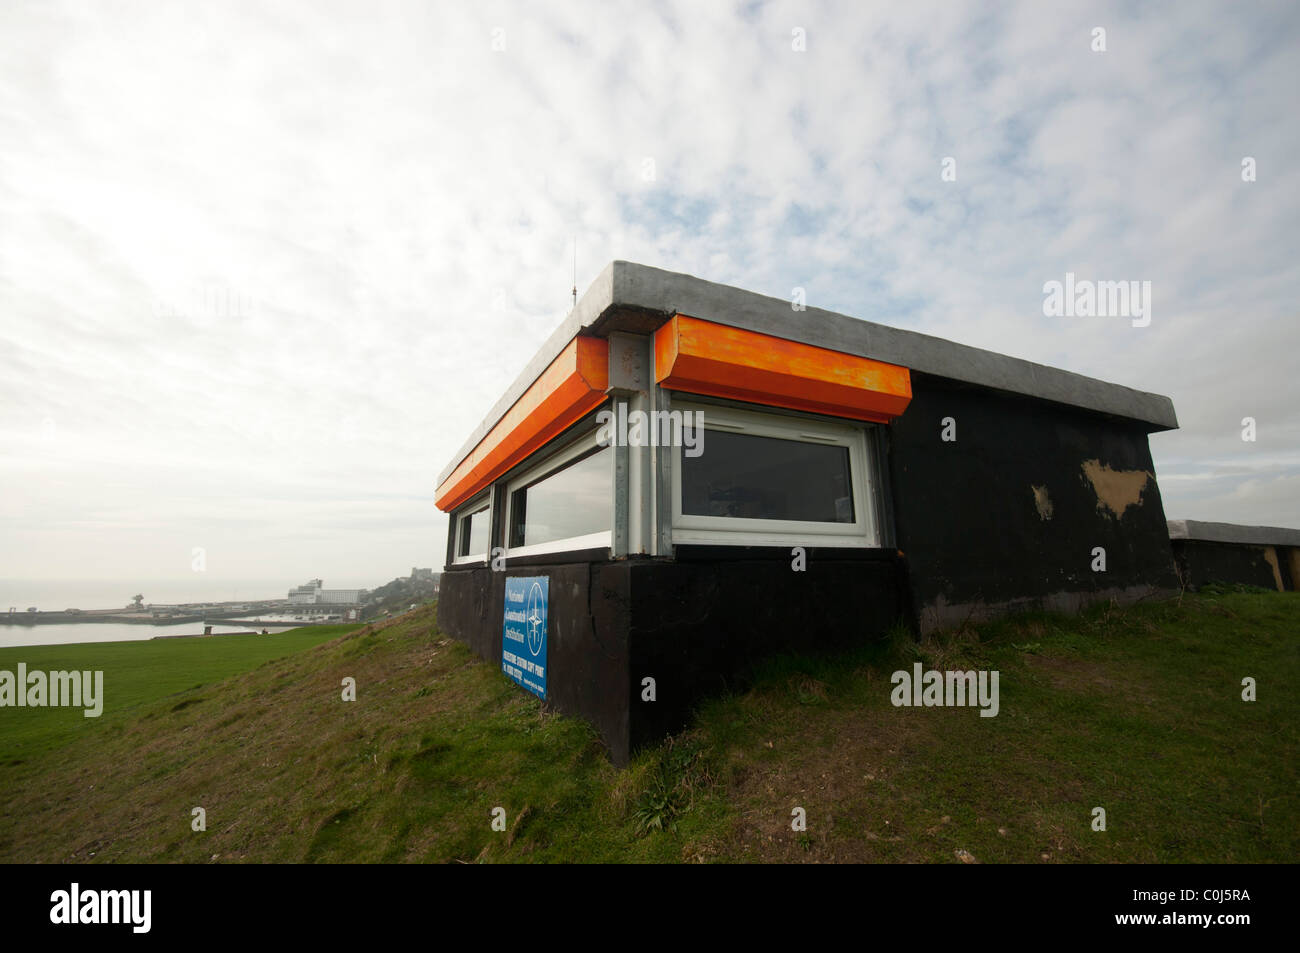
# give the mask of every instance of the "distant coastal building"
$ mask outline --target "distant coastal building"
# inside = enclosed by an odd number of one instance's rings
[[[432,568],[420,568],[412,567],[411,573],[410,577],[411,581],[433,581],[435,577],[434,572]]]
[[[294,605],[356,605],[362,602],[368,593],[366,589],[324,589],[322,579],[313,579],[288,591],[288,601]]]
[[[340,605],[353,605],[361,603],[369,590],[359,589],[322,589],[317,592],[317,604]]]
[[[322,590],[323,584],[322,579],[314,579],[302,585],[293,588],[288,591],[288,601],[293,604],[314,604],[316,600],[316,593]]]

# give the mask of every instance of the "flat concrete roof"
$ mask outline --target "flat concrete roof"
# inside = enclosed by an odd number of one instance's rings
[[[1187,520],[1168,520],[1168,528],[1171,539],[1254,545],[1300,546],[1300,529],[1254,526],[1236,524]]]
[[[790,301],[630,262],[614,261],[607,265],[567,316],[475,430],[437,480],[441,484],[569,342],[579,332],[604,336],[613,331],[651,332],[677,313],[903,366],[918,372],[1136,421],[1152,432],[1178,428],[1171,399],[1047,366],[822,309],[792,310]]]

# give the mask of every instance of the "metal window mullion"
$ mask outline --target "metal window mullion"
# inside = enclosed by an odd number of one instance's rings
[[[611,531],[611,557],[616,558],[625,558],[629,552],[629,483],[630,469],[629,448],[624,441],[616,438],[613,443],[613,491]],[[628,401],[623,398],[616,398],[611,405],[617,419],[625,419]]]
[[[491,562],[493,548],[499,546],[504,548],[507,544],[505,540],[506,524],[506,487],[504,482],[499,481],[494,483],[490,491],[490,516],[488,558]]]
[[[448,523],[446,553],[446,561],[443,567],[449,567],[454,565],[456,556],[456,540],[459,533],[459,520],[456,512],[449,513]]]
[[[889,471],[889,430],[887,426],[876,425],[869,428],[868,450],[870,458],[867,463],[873,499],[879,517],[877,527],[878,545],[883,548],[898,548],[893,503],[893,491]]]
[[[652,486],[652,555],[667,556],[672,555],[673,483],[672,457],[676,448],[659,446],[657,444],[651,448]],[[671,411],[670,393],[655,383],[650,389],[651,413]]]

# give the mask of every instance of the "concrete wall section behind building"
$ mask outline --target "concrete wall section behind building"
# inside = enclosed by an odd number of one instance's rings
[[[1173,548],[1179,570],[1186,585],[1194,589],[1212,583],[1238,583],[1282,591],[1295,590],[1298,584],[1297,571],[1300,567],[1300,551],[1287,547],[1237,544],[1204,540],[1174,539]]]
[[[914,373],[912,404],[890,427],[890,469],[898,547],[904,552],[918,621],[923,632],[1008,610],[1037,607],[1071,611],[1094,599],[1115,597],[1125,601],[1177,587],[1168,533],[1145,430],[1140,424]],[[1097,546],[1105,550],[1105,572],[1092,571]],[[944,441],[945,417],[955,440]]]

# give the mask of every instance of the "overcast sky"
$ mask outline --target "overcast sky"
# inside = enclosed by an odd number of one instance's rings
[[[211,578],[325,578],[327,585],[369,585],[443,560],[446,519],[431,502],[436,475],[569,309],[575,235],[579,292],[614,258],[636,261],[782,297],[805,287],[809,304],[1042,362],[1172,397],[1183,429],[1151,438],[1167,517],[1300,526],[1300,441],[1297,91],[1300,7],[1294,3],[1000,4],[566,3],[2,2],[0,24],[0,576],[168,579],[189,574],[197,546]],[[1152,281],[1151,319],[1044,317],[1043,284],[1070,271],[1085,279]],[[1240,439],[1245,416],[1257,419],[1257,441]],[[955,158],[957,181],[941,181],[943,157]],[[1256,182],[1242,181],[1242,158],[1255,159]],[[1095,27],[1105,28],[1105,52],[1093,52]]]

